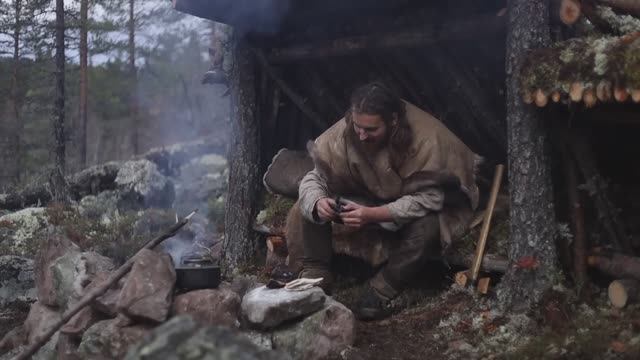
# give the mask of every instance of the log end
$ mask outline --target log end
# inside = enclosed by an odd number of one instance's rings
[[[455,280],[456,284],[462,287],[466,287],[468,283],[469,279],[469,277],[467,271],[463,271],[456,273],[455,278]]]
[[[608,288],[608,296],[611,303],[614,307],[619,308],[623,308],[626,306],[628,299],[628,293],[623,283],[618,280],[614,280],[616,281],[611,282]]]
[[[566,25],[573,25],[580,18],[581,14],[581,6],[579,2],[575,0],[562,0],[560,8],[560,18],[562,22]]]

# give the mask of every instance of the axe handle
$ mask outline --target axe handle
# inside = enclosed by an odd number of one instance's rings
[[[485,212],[481,231],[473,261],[471,270],[471,280],[474,284],[477,280],[483,257],[490,226],[490,224],[503,176],[504,169],[504,165],[500,164],[496,166],[489,199]]]

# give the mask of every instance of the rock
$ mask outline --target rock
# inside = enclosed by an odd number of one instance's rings
[[[255,345],[241,334],[228,328],[215,326],[201,327],[189,316],[178,316],[153,330],[143,341],[130,349],[125,358],[126,360],[153,359],[174,360],[191,359],[232,360],[279,360],[290,359],[286,354],[262,349]]]
[[[95,324],[85,331],[78,349],[79,356],[86,359],[97,358],[120,359],[126,354],[127,350],[132,344],[136,343],[146,335],[152,328],[147,325],[139,325],[124,327],[118,327],[115,320],[104,320]]]
[[[10,351],[22,345],[26,345],[27,340],[27,336],[24,324],[9,331],[0,341],[0,354],[5,352]]]
[[[176,278],[175,270],[169,255],[145,249],[137,255],[131,271],[128,276],[121,291],[117,304],[118,309],[128,316],[134,318],[142,318],[158,322],[162,322],[166,319],[170,309]]]
[[[355,318],[352,312],[342,304],[329,297],[323,309],[282,330],[275,331],[273,335],[273,344],[275,348],[284,349],[295,359],[311,360],[316,359],[325,359],[331,356],[336,356],[355,342]]]
[[[38,301],[32,305],[24,325],[27,336],[27,341],[30,345],[39,337],[45,334],[61,317],[61,313],[55,309],[45,305]]]
[[[120,196],[118,208],[121,210],[132,210],[153,207],[166,208],[170,208],[175,198],[175,193],[173,183],[166,177],[159,172],[155,164],[147,160],[134,160],[125,162],[121,167],[115,180],[116,188],[119,192]]]
[[[99,321],[104,320],[104,316],[92,308],[90,307],[85,307],[67,322],[60,330],[62,334],[73,337],[80,337],[91,326]]]
[[[318,310],[323,306],[326,297],[323,291],[318,286],[304,291],[290,291],[283,289],[269,289],[263,286],[246,293],[242,301],[242,308],[243,314],[250,323],[262,328],[272,328],[288,320],[294,319]]]
[[[6,256],[0,256],[0,309],[11,303],[17,301],[27,303],[31,303],[37,301],[34,277],[34,262],[30,259],[22,257],[8,255]]]
[[[95,195],[90,195],[86,196],[81,199],[77,208],[80,215],[94,221],[98,221],[102,224],[107,225],[113,220],[118,209],[119,196],[119,192],[112,190],[107,190]]]
[[[207,289],[191,291],[187,293],[176,296],[173,305],[173,314],[177,315],[190,314],[199,323],[203,325],[221,325],[231,327],[235,327],[239,325],[238,316],[241,298],[237,294],[229,289],[222,288],[220,289]]]
[[[259,347],[264,349],[269,350],[273,349],[272,335],[273,334],[249,330],[251,331],[246,331],[241,333],[253,343]]]
[[[78,337],[75,335],[71,335],[60,332],[56,346],[56,360],[75,360],[79,359],[77,352],[78,344]]]
[[[257,276],[253,275],[238,275],[233,277],[231,283],[222,283],[219,287],[227,287],[238,294],[242,299],[246,293],[259,287],[264,286],[264,284],[259,282]]]
[[[97,298],[91,305],[92,308],[108,316],[113,317],[117,316],[117,302],[120,296],[120,293],[124,284],[126,277],[125,277],[112,286],[102,295]],[[110,278],[110,273],[104,272],[98,272],[95,276],[90,284],[84,289],[84,293],[88,293],[97,287],[102,285]]]
[[[39,246],[38,241],[43,238],[46,234],[48,224],[45,212],[45,208],[38,207],[36,208],[28,208],[12,213],[0,217],[0,241],[5,249],[3,255],[13,255],[31,257],[34,255]]]
[[[70,304],[80,299],[84,293],[84,289],[98,273],[112,270],[116,267],[110,259],[94,252],[89,252],[69,251],[55,260],[50,267],[53,274],[53,284],[55,291],[56,305],[66,310]]]
[[[136,237],[153,238],[161,232],[176,224],[176,212],[172,210],[152,208],[144,210],[136,221],[133,227],[133,232],[132,236]]]
[[[47,305],[54,306],[57,304],[56,291],[54,284],[54,277],[53,270],[51,266],[59,257],[69,253],[80,253],[79,247],[73,243],[65,236],[57,232],[55,232],[45,240],[43,245],[37,252],[35,264],[35,279],[38,301]]]

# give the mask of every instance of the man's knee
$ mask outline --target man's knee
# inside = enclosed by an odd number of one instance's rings
[[[431,249],[439,246],[440,241],[440,227],[439,218],[437,213],[433,213],[417,219],[406,225],[404,229],[401,232],[402,241],[413,247],[425,249]]]

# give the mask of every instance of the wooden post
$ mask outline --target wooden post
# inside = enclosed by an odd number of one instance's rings
[[[260,127],[258,123],[255,72],[256,68],[255,59],[245,39],[241,38],[234,34],[231,41],[231,55],[232,61],[230,79],[231,101],[231,116],[232,128],[228,151],[229,171],[229,179],[228,194],[225,207],[225,239],[223,245],[223,259],[225,266],[225,273],[229,274],[237,271],[242,266],[250,262],[254,256],[257,243],[257,235],[252,228],[256,212],[256,203],[261,188],[260,159]]]

